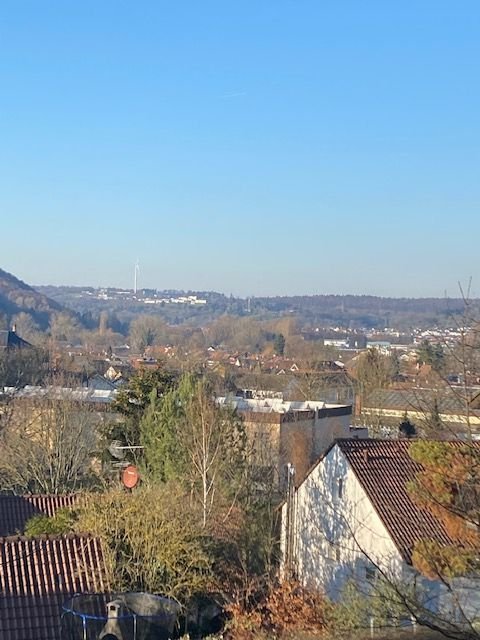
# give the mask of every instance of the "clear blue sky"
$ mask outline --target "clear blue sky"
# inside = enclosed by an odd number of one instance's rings
[[[244,295],[311,293],[367,293],[411,296],[457,294],[456,282],[473,277],[473,293],[480,294],[479,244],[480,218],[480,1],[426,0],[188,0],[80,0],[2,0],[0,10],[0,266],[31,283],[133,286],[133,265],[138,256],[141,267],[140,285],[162,288],[212,289]]]

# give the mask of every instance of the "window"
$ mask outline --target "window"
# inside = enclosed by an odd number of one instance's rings
[[[367,581],[371,582],[375,582],[377,573],[375,568],[373,567],[366,567],[365,570],[365,577]]]
[[[337,491],[338,499],[342,499],[343,497],[343,478],[339,478],[341,479],[338,479],[338,484]]]
[[[341,550],[338,544],[332,542],[328,542],[327,556],[329,560],[337,562],[341,562]]]

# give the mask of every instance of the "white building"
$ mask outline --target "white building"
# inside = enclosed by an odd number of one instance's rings
[[[412,554],[416,541],[430,539],[445,545],[454,544],[444,527],[427,509],[419,507],[408,492],[407,485],[423,468],[408,455],[409,440],[360,440],[347,439],[337,441],[311,470],[300,486],[294,491],[283,505],[281,539],[283,575],[293,575],[306,587],[323,591],[334,600],[338,600],[348,582],[353,580],[365,592],[372,590],[372,584],[383,578],[391,583],[416,589],[416,599],[424,605],[426,611],[447,611],[449,616],[457,616],[462,609],[471,618],[480,617],[480,600],[473,589],[471,582],[456,580],[454,597],[437,581],[430,581],[417,574],[412,566]]]

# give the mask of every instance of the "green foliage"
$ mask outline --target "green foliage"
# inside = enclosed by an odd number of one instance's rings
[[[431,366],[434,371],[440,373],[444,370],[445,364],[445,353],[441,344],[432,344],[426,340],[424,340],[419,347],[417,351],[417,359],[420,364],[426,364]]]
[[[36,515],[29,519],[25,526],[25,535],[29,537],[47,534],[50,535],[61,535],[69,533],[72,531],[76,518],[75,512],[73,510],[64,508],[66,509],[59,509],[53,517],[41,515]]]
[[[416,433],[416,428],[414,424],[409,420],[408,415],[406,410],[401,423],[400,423],[398,428],[399,432],[399,437],[406,438],[411,438],[415,437]]]
[[[201,502],[205,526],[209,515],[220,503],[233,499],[239,492],[246,460],[246,438],[242,421],[235,413],[216,404],[207,379],[184,373],[176,386],[159,398],[153,390],[150,396],[150,403],[140,421],[140,441],[143,447],[142,465],[145,477],[151,482],[165,482],[176,477],[190,488],[191,494]]]
[[[285,337],[280,333],[275,336],[274,343],[273,347],[276,354],[282,356],[284,355],[285,343]]]
[[[84,507],[79,511],[79,518],[75,526],[78,532],[88,531],[103,541],[112,588],[119,591],[130,590],[165,594],[185,603],[193,594],[208,590],[212,580],[212,559],[209,553],[207,541],[197,525],[194,512],[190,507],[189,496],[180,486],[171,483],[164,487],[144,487],[130,493],[117,489],[101,494],[93,494],[86,499]]]
[[[152,370],[139,369],[130,379],[127,385],[121,388],[115,400],[111,405],[112,409],[123,416],[123,421],[119,423],[113,423],[110,430],[105,435],[106,440],[118,440],[129,446],[140,444],[140,422],[147,408],[151,409],[152,399],[152,394],[161,399],[170,390],[174,388],[176,381],[175,375],[160,368]]]
[[[173,374],[162,369],[158,369],[150,370],[141,369],[132,376],[126,386],[121,388],[115,401],[112,405],[112,409],[120,413],[125,416],[130,416],[139,417],[150,403],[150,397],[153,390],[159,398],[174,386],[176,378]]]
[[[332,619],[332,628],[338,632],[344,632],[368,628],[370,624],[370,618],[373,617],[375,626],[379,627],[397,625],[401,618],[410,618],[408,607],[409,603],[415,601],[413,587],[406,585],[397,585],[380,577],[374,583],[362,586],[356,581],[349,581],[344,588],[338,602],[333,608]]]
[[[163,397],[159,398],[155,389],[150,393],[150,401],[140,422],[140,444],[144,447],[141,465],[142,469],[142,476],[153,482],[164,482],[178,477],[185,472],[186,464],[186,457],[185,450],[182,444],[179,423],[182,418],[183,406],[181,402],[182,396],[182,388],[176,388],[168,391]]]

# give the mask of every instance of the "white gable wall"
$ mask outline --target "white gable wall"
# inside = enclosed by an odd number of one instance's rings
[[[404,564],[399,552],[337,444],[312,471],[296,492],[294,515],[293,572],[304,586],[324,590],[332,599],[337,599],[341,590],[349,580],[364,581],[367,577],[367,568],[374,568],[369,558],[393,579],[401,580]],[[282,507],[282,550],[285,557],[287,504]]]
[[[454,579],[448,588],[439,581],[431,581],[421,576],[404,561],[369,499],[339,447],[335,445],[311,472],[296,492],[293,507],[293,535],[291,571],[305,587],[324,591],[332,600],[338,600],[348,581],[353,580],[367,591],[375,564],[387,579],[405,585],[415,585],[417,602],[422,603],[426,611],[441,612],[448,619],[459,621],[464,614],[471,620],[480,618],[480,593],[477,588],[479,582],[474,579]],[[288,568],[285,564],[287,530],[287,503],[282,506],[281,548],[283,557],[281,569],[283,577],[288,575]]]

